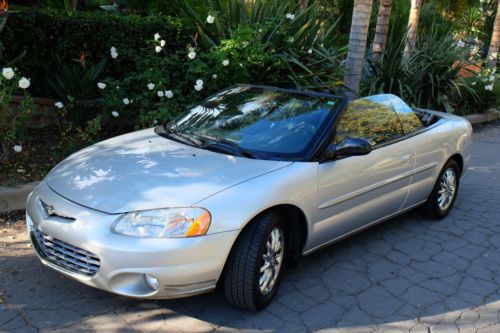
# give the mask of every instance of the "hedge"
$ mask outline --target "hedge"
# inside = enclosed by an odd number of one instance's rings
[[[86,61],[90,64],[95,64],[104,57],[109,57],[111,48],[113,45],[121,56],[109,63],[102,75],[117,78],[123,78],[128,71],[135,68],[135,64],[130,62],[133,57],[128,57],[131,53],[139,54],[144,50],[144,46],[151,42],[155,33],[159,33],[166,42],[165,49],[173,51],[185,48],[191,41],[195,27],[189,27],[183,19],[159,15],[142,17],[134,15],[126,16],[105,12],[68,13],[54,10],[17,7],[15,13],[11,15],[3,32],[0,36],[6,49],[3,61],[14,58],[26,50],[26,55],[20,62],[15,65],[24,76],[31,78],[32,86],[30,90],[34,95],[46,97],[54,95],[46,83],[46,76],[57,70],[55,55],[63,61],[71,61],[78,60],[83,51],[86,55]]]

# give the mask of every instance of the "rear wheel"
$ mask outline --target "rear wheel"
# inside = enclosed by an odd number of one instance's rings
[[[275,296],[282,274],[285,257],[286,235],[281,220],[276,213],[267,213],[257,218],[244,230],[232,251],[225,269],[223,280],[226,298],[233,305],[250,310],[260,310],[269,304]]]
[[[449,160],[442,170],[434,187],[424,207],[424,211],[427,216],[437,219],[441,219],[447,216],[453,208],[458,193],[460,172],[459,166],[455,160]]]

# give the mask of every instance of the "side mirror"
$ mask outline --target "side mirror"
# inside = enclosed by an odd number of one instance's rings
[[[338,144],[330,144],[324,154],[323,160],[330,160],[335,157],[358,156],[367,155],[372,151],[372,147],[369,141],[363,138],[346,138]]]

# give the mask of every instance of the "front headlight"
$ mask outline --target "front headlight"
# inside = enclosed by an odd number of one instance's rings
[[[111,230],[116,233],[128,236],[140,237],[161,238],[195,237],[205,235],[209,227],[211,220],[211,215],[206,209],[200,208],[170,208],[126,213],[113,223]]]

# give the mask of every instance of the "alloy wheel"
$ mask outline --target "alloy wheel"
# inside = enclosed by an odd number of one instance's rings
[[[440,210],[445,211],[449,208],[452,203],[455,196],[456,190],[457,181],[456,174],[454,168],[448,168],[443,174],[440,181],[440,187],[438,192],[437,201]]]
[[[261,294],[265,296],[271,293],[275,285],[279,275],[282,264],[284,247],[284,234],[282,229],[278,227],[274,227],[270,233],[266,245],[266,249],[262,257],[262,264],[259,273],[259,287]]]

